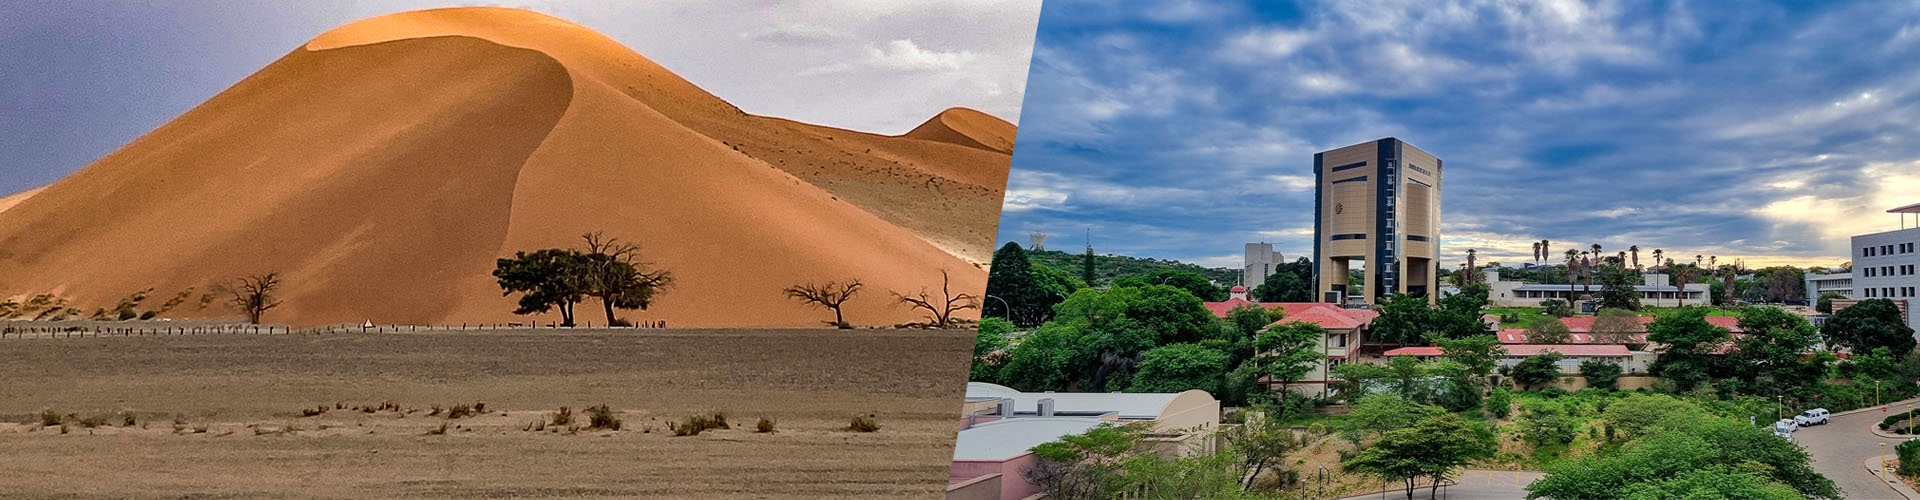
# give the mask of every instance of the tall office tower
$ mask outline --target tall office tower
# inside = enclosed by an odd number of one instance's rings
[[[1381,297],[1401,292],[1435,301],[1439,287],[1436,257],[1440,241],[1442,160],[1396,138],[1384,138],[1315,154],[1316,198],[1315,246],[1316,289],[1324,302],[1377,304]],[[1365,262],[1365,273],[1358,290],[1351,289],[1348,276],[1356,260]]]
[[[1272,273],[1278,264],[1284,260],[1283,256],[1273,250],[1272,243],[1246,243],[1245,248],[1245,254],[1241,285],[1251,288],[1261,285]]]

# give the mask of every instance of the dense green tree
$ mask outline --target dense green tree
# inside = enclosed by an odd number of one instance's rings
[[[1547,351],[1540,354],[1528,357],[1513,366],[1511,375],[1515,383],[1520,384],[1522,388],[1531,389],[1542,384],[1548,383],[1561,376],[1561,371],[1557,363],[1563,359],[1561,352]]]
[[[1777,307],[1765,306],[1749,306],[1741,310],[1738,324],[1746,335],[1734,341],[1734,350],[1726,356],[1727,366],[1739,384],[1740,391],[1749,394],[1764,394],[1768,389],[1794,394],[1816,387],[1825,377],[1825,367],[1809,360],[1803,361],[1802,353],[1810,351],[1820,340],[1818,330],[1804,318]]]
[[[1403,294],[1395,294],[1384,299],[1376,308],[1379,314],[1370,324],[1372,338],[1381,342],[1412,345],[1425,343],[1431,330],[1433,310],[1429,306],[1426,299],[1413,297]]]
[[[1235,366],[1254,357],[1254,339],[1261,332],[1282,318],[1282,314],[1276,310],[1272,310],[1256,304],[1244,304],[1230,310],[1221,325],[1221,338],[1228,341],[1232,347],[1230,353],[1234,355],[1232,362]]]
[[[1483,405],[1486,411],[1493,417],[1497,419],[1503,419],[1508,417],[1512,411],[1512,397],[1510,392],[1504,388],[1495,387],[1485,400]]]
[[[1751,498],[1783,498],[1778,487],[1768,486],[1756,489],[1749,485],[1731,488],[1718,484],[1730,478],[1693,477],[1693,473],[1703,470],[1724,477],[1727,471],[1741,471],[1770,485],[1782,485],[1795,491],[1795,496],[1837,498],[1840,492],[1831,481],[1812,470],[1807,452],[1793,443],[1773,437],[1767,429],[1749,425],[1743,420],[1708,416],[1698,410],[1674,412],[1615,453],[1589,456],[1549,466],[1547,476],[1527,486],[1528,498],[1581,499],[1656,498]],[[1739,495],[1726,496],[1725,491],[1743,492]]]
[[[1316,300],[1313,288],[1314,272],[1312,261],[1303,257],[1292,262],[1279,264],[1263,282],[1252,287],[1251,294],[1254,300],[1265,302],[1312,302]]]
[[[1574,315],[1574,311],[1571,305],[1568,301],[1557,299],[1549,299],[1541,301],[1540,305],[1544,310],[1544,314],[1560,318],[1569,317]]]
[[[1707,413],[1697,405],[1665,394],[1634,394],[1609,404],[1600,418],[1623,439],[1632,439],[1646,436],[1662,428],[1669,419],[1693,420],[1707,417]]]
[[[1293,321],[1271,326],[1258,335],[1255,342],[1255,351],[1260,354],[1252,361],[1259,363],[1262,368],[1262,373],[1281,386],[1283,396],[1291,384],[1298,381],[1317,366],[1317,362],[1325,356],[1317,349],[1326,336],[1323,328],[1315,324],[1302,321]]]
[[[1207,277],[1195,272],[1177,269],[1165,269],[1150,274],[1126,276],[1114,280],[1114,287],[1145,287],[1155,285],[1165,285],[1180,288],[1204,301],[1224,301],[1227,297],[1227,289],[1217,286]]]
[[[1392,377],[1392,371],[1386,367],[1370,363],[1344,363],[1332,368],[1331,375],[1335,382],[1334,387],[1341,398],[1352,404],[1363,397],[1384,389],[1387,385],[1386,381]]]
[[[1229,356],[1223,352],[1192,343],[1182,343],[1158,347],[1145,352],[1129,387],[1128,392],[1165,392],[1174,393],[1196,389],[1212,392],[1218,392],[1228,370]]]
[[[1348,470],[1404,483],[1408,499],[1413,498],[1413,489],[1418,478],[1428,477],[1433,479],[1431,489],[1436,490],[1443,477],[1475,460],[1492,457],[1498,446],[1494,433],[1481,423],[1467,421],[1454,414],[1441,414],[1423,418],[1412,427],[1391,431],[1342,465]]]
[[[1594,280],[1607,288],[1599,292],[1597,297],[1600,307],[1636,311],[1641,308],[1640,297],[1637,286],[1641,278],[1639,272],[1630,268],[1615,266],[1600,266],[1596,271]]]
[[[1046,319],[1051,319],[1053,306],[1086,286],[1080,279],[1071,275],[1064,271],[1039,263],[1033,263],[1032,268],[1032,274],[1042,290],[1046,293],[1043,302],[1047,305],[1043,313]]]
[[[1487,380],[1484,376],[1477,375],[1466,365],[1450,359],[1444,359],[1428,363],[1426,371],[1430,379],[1430,401],[1450,411],[1458,412],[1471,410],[1480,407]]]
[[[1071,371],[1074,380],[1086,382],[1081,390],[1096,391],[1116,391],[1127,387],[1141,354],[1157,345],[1157,334],[1143,323],[1129,318],[1121,318],[1092,328],[1084,333],[1080,342],[1080,349],[1074,356],[1075,362]]]
[[[1846,299],[1846,295],[1836,292],[1823,292],[1817,299],[1815,307],[1816,311],[1825,314],[1833,314],[1832,301],[1836,299]]]
[[[1009,337],[1014,330],[1014,325],[1002,318],[988,317],[982,319],[976,335],[969,381],[998,382],[999,371],[1002,367],[1000,362],[1010,344]]]
[[[1830,345],[1845,347],[1856,353],[1870,352],[1879,347],[1885,347],[1896,357],[1905,357],[1915,347],[1914,331],[1904,323],[1897,307],[1888,299],[1867,299],[1834,313],[1820,329]]]
[[[1560,317],[1548,315],[1532,318],[1525,330],[1525,338],[1529,343],[1540,344],[1565,344],[1571,339],[1571,330],[1562,322]]]
[[[1050,309],[1059,299],[1045,289],[1034,273],[1034,268],[1027,258],[1025,250],[1017,243],[1009,242],[996,251],[990,268],[985,301],[981,311],[983,317],[1003,317],[1020,327],[1031,327],[1044,322]]]
[[[557,309],[561,312],[563,326],[574,326],[574,305],[582,301],[586,293],[586,286],[579,277],[585,260],[579,251],[566,249],[544,249],[531,252],[516,252],[513,257],[497,259],[493,274],[504,294],[521,293],[515,314],[529,314],[544,313]]]
[[[1006,363],[1002,366],[998,380],[1005,385],[1021,391],[1063,391],[1070,380],[1083,335],[1076,327],[1055,323],[1048,323],[1026,334],[1008,351]]]
[[[1684,308],[1655,320],[1648,327],[1650,341],[1664,344],[1668,347],[1659,354],[1650,369],[1653,374],[1667,379],[1680,391],[1689,391],[1710,380],[1716,357],[1713,353],[1730,337],[1726,329],[1715,326],[1705,320],[1708,309],[1703,307]]]
[[[1081,273],[1080,280],[1088,286],[1095,286],[1097,277],[1097,267],[1095,257],[1092,246],[1089,244],[1082,255],[1080,265]]]
[[[1589,387],[1604,390],[1617,390],[1617,384],[1622,372],[1620,365],[1616,363],[1597,360],[1587,360],[1581,362],[1579,366],[1580,373],[1586,380]]]
[[[1547,400],[1529,400],[1522,405],[1524,412],[1514,423],[1521,439],[1537,447],[1569,444],[1577,435],[1578,423],[1560,403]]]
[[[1423,418],[1445,412],[1441,408],[1420,403],[1395,393],[1378,393],[1358,398],[1352,405],[1346,419],[1340,420],[1333,424],[1341,437],[1357,445],[1391,431],[1410,427]]]
[[[1465,366],[1475,375],[1483,378],[1491,374],[1507,351],[1501,345],[1497,337],[1490,335],[1479,335],[1454,339],[1436,339],[1435,344],[1440,347],[1446,358],[1460,363]]]
[[[1121,317],[1130,318],[1140,322],[1159,334],[1159,344],[1197,342],[1216,332],[1215,318],[1200,300],[1183,289],[1166,285],[1154,285],[1141,287],[1118,287],[1104,292],[1087,289],[1075,294],[1055,308],[1060,322],[1079,325],[1094,325]]]

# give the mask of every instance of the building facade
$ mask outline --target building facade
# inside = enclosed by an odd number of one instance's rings
[[[1427,297],[1430,302],[1436,299],[1439,286],[1437,256],[1440,241],[1442,160],[1393,137],[1317,153],[1313,159],[1316,179],[1315,266],[1317,296],[1324,302],[1376,304],[1381,297],[1397,293]],[[1351,290],[1348,275],[1356,263],[1364,262],[1365,274],[1359,290]]]
[[[1904,311],[1912,311],[1915,301],[1920,300],[1920,226],[1889,231],[1852,236],[1850,245],[1853,268],[1850,278],[1852,289],[1849,297],[1857,300],[1878,299],[1892,300]],[[1888,212],[1899,214],[1904,218],[1909,214],[1920,214],[1920,203],[1894,209]],[[1920,331],[1920,317],[1908,312],[1906,320],[1909,326]]]
[[[1552,299],[1567,301],[1571,306],[1590,295],[1596,297],[1608,288],[1604,285],[1569,284],[1543,284],[1501,280],[1499,271],[1490,269],[1485,272],[1490,289],[1489,304],[1500,307],[1524,307],[1539,306],[1542,301]],[[1710,303],[1710,285],[1703,283],[1689,283],[1682,287],[1672,285],[1669,275],[1649,272],[1643,274],[1642,283],[1635,287],[1641,298],[1641,303],[1646,306],[1667,307],[1691,304],[1706,305]]]
[[[1260,286],[1271,275],[1278,264],[1284,262],[1284,256],[1274,251],[1271,243],[1246,243],[1245,248],[1245,253],[1242,276],[1240,284],[1250,288]]]
[[[1821,295],[1828,293],[1836,293],[1847,299],[1853,298],[1852,273],[1842,273],[1818,274],[1809,272],[1805,274],[1806,288],[1806,297],[1811,301],[1817,300]]]

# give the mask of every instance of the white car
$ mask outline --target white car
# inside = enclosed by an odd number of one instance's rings
[[[1792,433],[1798,430],[1799,425],[1792,419],[1782,419],[1777,421],[1773,429],[1774,436],[1793,441]]]
[[[1814,408],[1806,411],[1794,417],[1796,426],[1820,425],[1829,423],[1830,417],[1828,410],[1821,408]]]

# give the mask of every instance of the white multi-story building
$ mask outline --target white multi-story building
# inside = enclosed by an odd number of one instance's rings
[[[1274,251],[1272,244],[1264,243],[1246,243],[1245,248],[1245,254],[1242,281],[1241,285],[1251,288],[1261,285],[1274,271],[1279,263],[1283,262],[1284,256]]]
[[[1839,273],[1821,274],[1809,273],[1805,274],[1806,286],[1806,296],[1809,301],[1816,301],[1822,295],[1828,293],[1835,293],[1840,294],[1842,298],[1853,299],[1852,273]]]
[[[1893,300],[1904,311],[1913,311],[1915,302],[1920,300],[1920,222],[1916,222],[1916,227],[1906,227],[1908,214],[1920,215],[1920,203],[1887,211],[1902,216],[1902,229],[1852,236],[1850,245],[1853,268],[1850,278],[1852,290],[1849,296],[1856,300],[1879,299]],[[1909,326],[1920,331],[1920,316],[1909,312],[1906,319]]]

